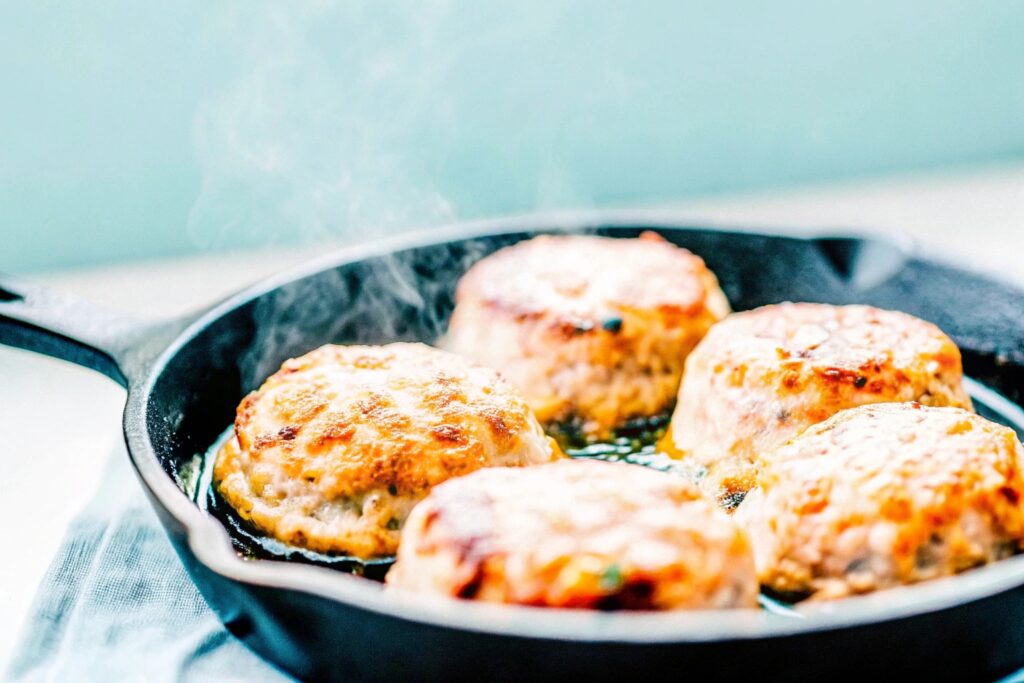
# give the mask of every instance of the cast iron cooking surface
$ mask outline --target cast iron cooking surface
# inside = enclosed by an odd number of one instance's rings
[[[165,357],[167,363],[153,383],[147,422],[161,465],[180,482],[181,466],[211,443],[232,415],[238,401],[287,359],[324,343],[380,343],[398,340],[433,341],[445,328],[456,280],[471,263],[500,247],[530,237],[531,231],[483,236],[386,253],[300,277],[238,299],[194,326],[189,338]],[[842,303],[860,302],[900,309],[937,322],[964,347],[967,372],[983,379],[1006,379],[996,371],[1002,355],[983,352],[1007,337],[989,337],[975,325],[962,324],[964,310],[951,311],[951,303],[969,298],[963,282],[951,283],[943,269],[913,261],[897,246],[884,241],[835,238],[808,240],[696,230],[661,231],[664,236],[706,258],[737,311],[784,300]],[[349,628],[339,629],[333,620],[293,644],[291,657],[280,640],[253,626],[260,612],[241,618],[236,605],[227,620],[257,648],[296,672],[338,673],[309,662],[307,648],[318,641],[334,642],[340,635],[351,653],[378,651]],[[391,657],[371,662],[353,658],[353,669],[369,676],[407,674],[411,665],[422,674],[451,675],[448,657],[443,664],[423,661],[420,648],[399,637]],[[387,611],[360,614],[365,626],[377,623],[389,633],[400,624],[427,639],[460,631],[392,618]],[[725,647],[722,640],[692,646],[686,656],[667,645],[670,641],[647,644],[644,657],[664,649],[673,651],[662,668],[650,659],[650,674],[667,673],[702,649]],[[293,596],[283,606],[284,593],[274,592],[267,602],[282,610],[267,623],[308,623],[312,616],[298,605],[306,599]],[[634,650],[638,644],[604,644],[601,657],[591,651],[584,668],[594,675],[615,670],[615,649]],[[495,635],[501,651],[519,637],[530,643],[546,642],[537,623],[507,629],[520,635]],[[494,673],[495,660],[463,654],[461,670]],[[636,236],[641,228],[605,227],[595,232],[612,236]],[[911,641],[903,652],[919,671],[926,669],[929,656],[914,657]],[[792,663],[766,653],[760,658],[762,671],[774,660],[782,673]],[[219,592],[207,586],[206,597],[225,614]],[[783,637],[747,641],[763,648],[787,639]],[[610,615],[585,615],[591,629]],[[726,652],[714,671],[724,674],[730,659]],[[441,623],[458,624],[456,612],[442,616]],[[545,623],[573,616],[544,614]],[[651,641],[665,641],[666,633],[650,632]],[[543,664],[533,672],[540,674],[556,671]],[[833,630],[811,631],[825,640]],[[816,664],[830,669],[831,659],[827,656]],[[453,608],[465,611],[481,606],[458,605]],[[741,625],[734,637],[753,627]],[[1004,391],[1021,386],[998,384]],[[551,653],[537,660],[550,664]],[[965,663],[974,659],[964,650]],[[224,582],[217,573],[213,585]]]
[[[731,614],[642,615],[538,614],[527,608],[490,608],[482,605],[408,605],[377,594],[356,597],[351,577],[323,577],[318,569],[290,566],[291,580],[270,579],[271,574],[219,561],[211,572],[211,557],[229,547],[224,538],[205,535],[184,546],[183,556],[207,598],[231,628],[249,644],[289,670],[307,676],[384,678],[413,674],[422,678],[553,676],[563,672],[599,678],[641,672],[649,678],[674,677],[684,671],[720,679],[749,674],[754,661],[760,676],[811,677],[863,667],[887,673],[987,676],[1014,668],[1024,652],[1024,630],[1003,631],[1010,610],[1020,606],[1021,591],[996,603],[985,603],[987,568],[956,579],[826,606],[808,620]],[[287,359],[326,343],[380,343],[398,340],[434,341],[445,328],[456,280],[470,264],[498,248],[534,235],[526,231],[478,236],[382,253],[256,288],[204,317],[161,360],[145,412],[150,441],[165,471],[178,480],[181,466],[208,446],[231,419],[238,401]],[[1020,402],[1022,385],[1019,361],[1021,305],[1009,290],[912,257],[890,241],[841,237],[808,240],[707,230],[662,229],[661,235],[705,258],[737,311],[786,300],[868,304],[903,310],[938,323],[964,348],[966,372]],[[1020,561],[1002,562],[1000,577],[1005,588],[1021,583]],[[615,237],[636,237],[649,223],[631,227],[609,226],[590,231]],[[972,624],[973,638],[962,643],[963,629],[943,629],[948,623]],[[956,591],[976,583],[963,597],[972,608],[956,607]],[[903,602],[908,590],[917,592],[917,601]],[[291,590],[258,585],[262,580]]]
[[[1024,665],[1024,557],[1018,556],[956,577],[817,606],[799,619],[754,610],[599,614],[404,598],[381,591],[376,583],[328,569],[288,562],[244,561],[235,554],[223,526],[201,512],[184,492],[188,467],[232,420],[237,402],[287,359],[326,343],[376,343],[404,340],[433,341],[445,328],[456,280],[470,264],[498,248],[546,231],[583,231],[628,238],[650,228],[707,260],[737,311],[786,300],[868,304],[905,311],[937,323],[962,347],[966,374],[1018,404],[1024,399],[1024,300],[1014,288],[916,256],[901,245],[878,238],[836,237],[809,239],[681,227],[672,213],[604,212],[535,216],[482,222],[344,252],[252,288],[190,322],[143,331],[120,327],[103,330],[70,304],[36,292],[27,297],[5,281],[0,299],[0,340],[84,363],[130,385],[125,430],[132,462],[187,571],[229,630],[268,660],[299,677],[318,680],[459,680],[584,679],[817,680],[851,675],[936,680],[990,680]]]

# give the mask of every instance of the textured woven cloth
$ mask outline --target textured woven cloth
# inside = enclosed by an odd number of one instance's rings
[[[72,524],[40,587],[6,677],[13,681],[284,681],[291,680],[256,656],[226,631],[191,583],[136,481],[124,452],[119,452],[109,462],[100,491]]]

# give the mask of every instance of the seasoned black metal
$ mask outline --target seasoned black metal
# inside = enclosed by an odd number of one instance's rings
[[[287,358],[328,342],[432,341],[445,328],[456,280],[469,264],[497,248],[541,232],[570,230],[630,237],[649,227],[705,258],[737,310],[785,300],[870,304],[906,311],[937,323],[963,348],[967,373],[1020,404],[1024,401],[1024,295],[1009,286],[920,258],[898,244],[877,238],[833,237],[810,239],[681,227],[670,213],[633,212],[565,214],[478,223],[345,252],[248,290],[184,326],[174,323],[144,331],[43,293],[0,281],[0,340],[91,366],[130,386],[124,427],[131,457],[144,487],[187,570],[228,629],[258,653],[298,677],[321,680],[650,679],[808,680],[837,675],[909,676],[918,679],[989,680],[1024,665],[1024,557],[1015,558],[953,578],[825,605],[805,619],[748,611],[665,614],[597,614],[398,598],[373,583],[317,567],[237,558],[222,527],[200,512],[182,491],[181,468],[204,451],[230,421],[238,401]]]

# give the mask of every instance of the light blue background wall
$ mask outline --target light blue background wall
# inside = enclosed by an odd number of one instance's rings
[[[175,3],[104,2],[0,4],[0,270],[17,271],[353,234],[368,236],[402,227],[532,208],[648,202],[728,190],[769,187],[939,166],[1024,158],[1024,3],[1005,0],[958,2],[936,0],[843,2],[466,2],[213,3],[193,0]]]

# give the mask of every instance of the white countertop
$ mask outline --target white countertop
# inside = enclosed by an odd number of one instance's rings
[[[69,364],[25,352],[0,347],[0,519],[8,520],[6,547],[18,551],[0,563],[0,671],[4,670],[38,583],[58,547],[66,525],[95,491],[104,462],[112,453],[121,451],[120,414],[125,392],[104,377]],[[691,218],[690,222],[757,228],[785,227],[800,231],[840,230],[899,232],[912,236],[928,251],[1024,285],[1024,164],[971,171],[948,172],[755,194],[724,196],[672,204]],[[112,266],[104,268],[35,274],[32,280],[140,318],[155,319],[182,314],[216,300],[253,281],[325,251],[322,245],[277,251],[211,255],[193,258]]]

